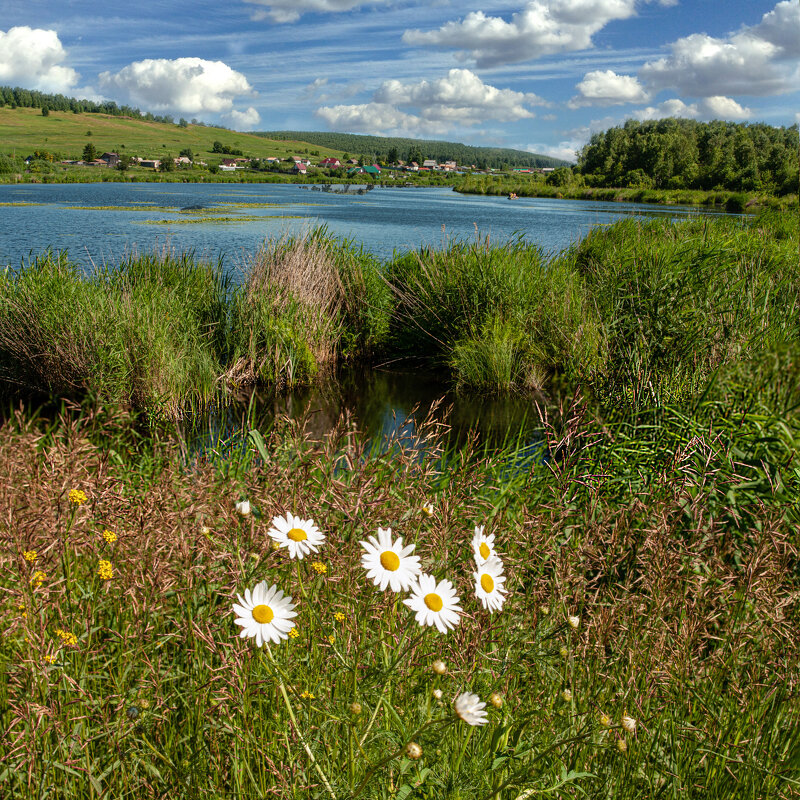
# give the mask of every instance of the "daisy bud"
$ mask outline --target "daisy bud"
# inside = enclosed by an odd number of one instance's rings
[[[618,750],[623,753],[627,751],[627,741],[623,738],[617,739],[616,745]]]
[[[571,690],[567,689],[566,689],[562,691],[561,695],[562,699],[566,702],[571,702],[572,698],[572,694]]]
[[[621,723],[623,728],[629,733],[633,735],[636,731],[636,720],[629,716],[623,715]]]
[[[448,669],[445,664],[442,660],[438,659],[432,663],[432,668],[435,673],[439,675],[444,675]]]
[[[434,506],[430,503],[425,503],[422,507],[422,513],[427,517],[433,516],[434,510]]]
[[[489,697],[489,701],[492,705],[498,709],[502,707],[503,703],[503,699],[501,695],[493,691]]]
[[[208,536],[211,532],[210,528],[206,525],[202,525],[199,529],[199,533],[204,536]]]
[[[437,700],[441,700],[443,695],[443,693],[441,689],[436,688],[432,690],[433,697]]]
[[[350,704],[349,709],[350,713],[354,716],[359,716],[362,712],[362,708],[361,704],[356,701]]]
[[[601,713],[599,722],[602,726],[606,728],[610,728],[612,724],[612,721],[608,714],[605,713]]]
[[[410,742],[406,745],[405,752],[406,755],[409,759],[416,760],[422,757],[423,752],[421,746],[415,742]]]
[[[247,516],[251,514],[251,509],[250,502],[247,500],[236,502],[235,507],[237,512],[242,516]]]
[[[539,610],[542,614],[546,616],[549,615],[549,607],[545,605],[541,605]]]
[[[580,616],[568,616],[567,621],[571,628],[576,629],[580,626]]]

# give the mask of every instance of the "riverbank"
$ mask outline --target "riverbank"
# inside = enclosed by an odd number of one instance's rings
[[[535,197],[595,201],[648,203],[663,205],[678,205],[714,207],[734,213],[757,213],[765,208],[798,211],[798,194],[792,194],[779,197],[756,192],[737,192],[721,190],[710,191],[686,189],[606,188],[575,185],[548,185],[543,178],[532,178],[513,176],[467,176],[453,189],[459,193],[498,196]]]
[[[748,221],[732,218],[642,222],[630,220],[595,230],[568,250],[549,256],[521,239],[499,247],[486,240],[449,243],[445,250],[425,249],[385,261],[320,231],[301,238],[273,241],[250,258],[239,276],[224,272],[221,265],[166,251],[128,258],[87,275],[63,255],[48,254],[19,269],[7,271],[0,282],[0,374],[8,391],[118,402],[159,416],[178,417],[186,410],[221,403],[241,388],[259,383],[280,390],[308,382],[337,363],[412,359],[420,368],[447,372],[455,385],[472,392],[544,392],[552,379],[584,384],[611,402],[667,401],[693,397],[713,374],[793,345],[798,340],[797,225],[793,215],[773,212]]]

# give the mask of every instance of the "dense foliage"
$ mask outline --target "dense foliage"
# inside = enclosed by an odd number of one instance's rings
[[[40,108],[44,111],[71,111],[75,113],[100,113],[115,116],[121,116],[150,121],[174,124],[173,118],[165,115],[154,115],[149,112],[142,112],[138,109],[127,106],[118,106],[112,100],[100,103],[85,99],[71,98],[61,94],[49,94],[18,87],[0,86],[0,106],[4,106],[28,108]]]
[[[384,161],[394,161],[389,156],[393,150],[400,159],[421,163],[425,158],[440,161],[454,160],[460,165],[475,165],[481,168],[486,167],[498,168],[507,167],[556,167],[567,163],[556,158],[505,148],[480,147],[451,142],[395,137],[382,137],[330,132],[288,131],[269,131],[255,134],[274,140],[297,140],[351,153],[366,156],[367,160]]]
[[[594,135],[580,153],[577,169],[589,186],[747,191],[756,191],[781,195],[798,193],[798,126],[785,127],[717,121],[706,123],[693,120],[668,118],[654,121],[627,120],[625,124]]]

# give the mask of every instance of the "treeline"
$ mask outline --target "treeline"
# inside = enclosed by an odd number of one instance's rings
[[[708,122],[670,118],[643,122],[628,120],[625,124],[594,135],[580,153],[575,173],[583,176],[586,186],[634,188],[724,190],[738,192],[761,192],[776,195],[796,194],[798,190],[798,124],[788,127],[718,121]]]
[[[137,119],[156,122],[174,124],[174,120],[171,116],[157,115],[127,106],[119,106],[111,101],[99,103],[85,99],[78,99],[65,96],[61,94],[49,94],[18,87],[0,86],[0,106],[9,106],[13,108],[37,108],[46,111],[57,111],[79,113],[100,113],[115,116],[131,117]],[[199,124],[195,119],[192,124]]]
[[[420,163],[426,159],[434,159],[440,162],[451,160],[461,165],[475,164],[478,168],[529,167],[558,167],[568,162],[546,156],[512,149],[471,146],[459,143],[398,137],[384,137],[331,132],[289,131],[255,132],[255,134],[269,139],[306,142],[335,150],[345,151],[355,156],[364,155],[367,161],[392,163],[398,159]]]

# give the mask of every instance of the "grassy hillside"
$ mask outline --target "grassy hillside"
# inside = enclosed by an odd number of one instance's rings
[[[256,134],[274,140],[303,140],[321,147],[337,148],[355,155],[373,155],[386,156],[394,147],[401,159],[406,159],[411,152],[417,151],[422,157],[440,160],[456,160],[460,164],[484,164],[490,167],[500,167],[504,165],[519,167],[556,167],[565,165],[569,162],[547,156],[506,148],[480,147],[453,142],[394,137],[386,137],[327,132],[269,131]]]
[[[214,140],[228,147],[241,150],[248,156],[262,158],[273,156],[284,158],[291,155],[308,153],[312,150],[321,157],[330,155],[340,157],[342,151],[302,142],[288,141],[273,141],[263,137],[214,127],[191,125],[183,126],[94,113],[79,113],[51,111],[48,116],[42,116],[40,109],[0,107],[0,153],[25,157],[35,150],[46,150],[65,158],[79,158],[86,144],[92,142],[99,153],[110,151],[157,158],[170,153],[177,155],[182,149],[189,148],[199,157],[210,156]]]

